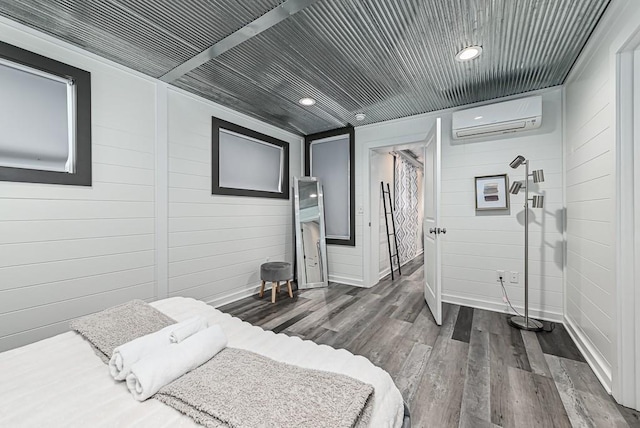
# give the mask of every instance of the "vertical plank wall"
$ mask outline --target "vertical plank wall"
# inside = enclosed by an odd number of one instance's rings
[[[272,136],[290,143],[290,176],[299,176],[301,172],[301,138],[231,111],[170,89],[169,94],[169,218],[169,296],[179,295],[197,298],[216,305],[228,302],[255,292],[260,281],[259,266],[268,259],[293,262],[292,191],[290,200],[211,195],[211,117],[215,116]]]
[[[616,83],[615,54],[635,31],[640,14],[635,1],[624,1],[611,8],[579,59],[566,82],[565,97],[566,121],[565,127],[567,226],[566,323],[577,338],[591,365],[607,388],[612,388],[612,369],[617,363],[617,320],[615,259],[616,213],[615,187],[616,171]]]
[[[148,80],[110,66],[82,54],[1,23],[0,32],[3,41],[92,72],[93,187],[0,182],[0,351],[19,346],[67,330],[67,320],[134,298],[154,299],[154,84]]]

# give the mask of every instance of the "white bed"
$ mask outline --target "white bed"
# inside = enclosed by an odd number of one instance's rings
[[[0,427],[70,427],[74,426],[91,427],[194,427],[198,425],[189,418],[156,400],[151,399],[141,403],[134,400],[124,384],[115,382],[110,376],[107,367],[82,337],[73,331],[0,354]],[[376,428],[389,427],[400,428],[403,423],[403,399],[388,373],[375,366],[366,358],[354,355],[345,350],[336,350],[331,347],[263,330],[217,310],[197,300],[177,297],[151,303],[156,308],[178,321],[197,315],[206,316],[211,323],[220,324],[229,339],[228,346],[253,351],[278,361],[309,368],[345,374],[374,386],[374,405],[370,426]]]

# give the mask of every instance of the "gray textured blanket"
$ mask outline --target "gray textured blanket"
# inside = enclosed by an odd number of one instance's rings
[[[203,365],[162,388],[154,397],[185,414],[206,427],[234,427],[327,428],[367,426],[371,414],[373,387],[349,376],[304,368],[279,362],[249,351],[227,347]]]
[[[206,363],[164,387],[153,397],[181,412],[207,427],[254,428],[262,427],[299,428],[312,428],[367,427],[372,409],[373,387],[349,376],[304,368],[279,362],[246,350],[226,348]],[[135,300],[73,321],[69,325],[90,342],[100,357],[107,363],[115,348],[138,337],[154,332],[176,322],[142,300]]]
[[[108,363],[114,349],[121,345],[137,338],[157,331],[176,322],[173,319],[141,300],[133,300],[126,303],[106,309],[102,311],[79,318],[70,322],[71,329],[82,335],[93,347],[97,354],[104,362]]]

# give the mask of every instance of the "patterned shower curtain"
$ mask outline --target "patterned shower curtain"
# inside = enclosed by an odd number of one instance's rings
[[[394,185],[395,195],[395,217],[399,256],[401,264],[414,258],[418,254],[417,241],[419,230],[418,218],[419,214],[418,185],[418,172],[416,167],[399,156],[395,156],[395,181]]]

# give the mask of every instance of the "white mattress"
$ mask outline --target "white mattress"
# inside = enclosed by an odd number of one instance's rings
[[[123,382],[116,382],[110,377],[107,366],[96,356],[86,341],[74,332],[69,332],[0,354],[0,427],[192,427],[199,426],[186,416],[153,399],[140,403],[133,399]],[[304,367],[345,374],[375,386],[374,407],[370,427],[402,427],[403,409],[402,397],[388,373],[375,366],[367,359],[344,350],[336,350],[331,347],[263,330],[221,312],[197,300],[177,297],[151,303],[158,309],[178,321],[197,315],[206,316],[210,321],[221,325],[229,340],[228,346],[250,350],[280,361]]]

